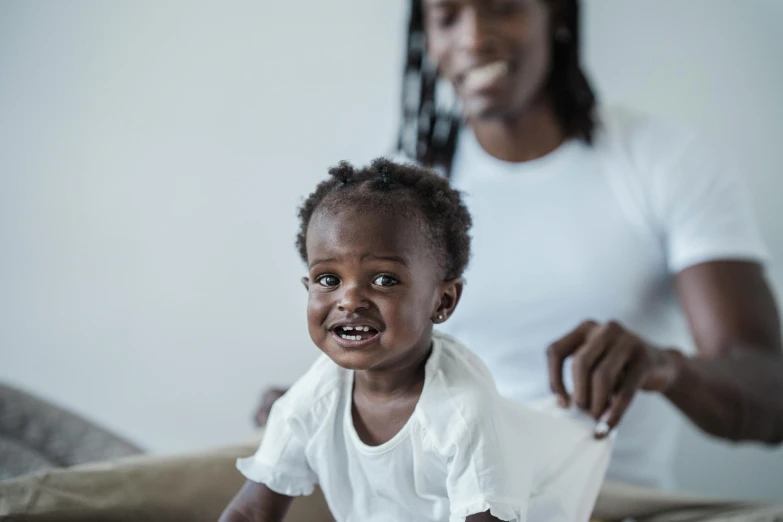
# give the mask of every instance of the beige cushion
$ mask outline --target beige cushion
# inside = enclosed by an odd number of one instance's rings
[[[192,454],[175,456],[139,456],[63,469],[54,469],[0,482],[0,519],[47,521],[124,521],[137,520],[150,522],[180,520],[214,522],[245,480],[235,468],[235,458],[252,454],[258,443],[258,436],[249,442]],[[333,522],[320,492],[310,498],[295,502],[287,518],[292,521]]]
[[[148,522],[184,520],[195,522],[214,522],[239,488],[244,479],[235,468],[235,458],[252,454],[257,447],[259,436],[249,441],[233,446],[180,456],[137,456],[114,461],[46,471],[0,482],[0,520],[29,521],[143,521]],[[660,493],[652,490],[619,484],[604,484],[595,511],[595,517],[607,521],[632,517],[656,522],[667,520],[682,522],[709,521],[722,522],[750,520],[771,522],[783,517],[783,508],[751,505]],[[322,495],[317,491],[313,496],[296,499],[286,519],[287,522],[333,522]]]

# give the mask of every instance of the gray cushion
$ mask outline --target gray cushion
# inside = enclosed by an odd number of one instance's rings
[[[66,467],[78,464],[127,456],[142,453],[140,448],[105,429],[75,414],[16,388],[0,384],[0,480],[26,473],[54,467]]]

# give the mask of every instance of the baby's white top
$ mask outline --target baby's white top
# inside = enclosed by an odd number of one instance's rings
[[[468,515],[490,511],[495,517],[507,521],[587,521],[592,509],[610,457],[611,442],[593,440],[594,422],[573,411],[561,411],[549,401],[546,413],[499,396],[490,373],[481,360],[455,339],[436,332],[433,336],[433,350],[426,364],[424,385],[417,407],[405,425],[390,441],[378,446],[368,446],[359,439],[352,420],[353,372],[342,368],[325,356],[320,357],[302,378],[273,406],[262,443],[254,456],[238,460],[237,467],[249,479],[282,494],[293,496],[310,494],[318,483],[337,522],[464,521]]]

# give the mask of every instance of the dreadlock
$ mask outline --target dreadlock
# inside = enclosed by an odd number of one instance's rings
[[[471,225],[471,218],[459,192],[451,188],[447,180],[425,168],[410,164],[404,165],[379,157],[367,168],[357,169],[347,162],[343,162],[329,170],[330,178],[320,183],[299,208],[300,229],[296,239],[296,246],[303,261],[307,264],[307,231],[312,217],[318,209],[336,211],[348,208],[376,213],[390,213],[417,220],[420,229],[427,237],[445,280],[452,280],[461,276],[468,263],[470,251],[470,239],[468,232]]]
[[[402,100],[402,120],[398,137],[398,150],[423,165],[450,173],[462,119],[446,95],[447,90],[441,86],[435,69],[425,57],[426,47],[422,0],[412,0],[407,39],[407,55],[403,79]],[[596,96],[580,65],[579,0],[542,0],[550,6],[552,25],[551,32],[553,44],[552,65],[547,87],[559,123],[567,137],[580,139],[591,145],[596,124],[595,114]]]

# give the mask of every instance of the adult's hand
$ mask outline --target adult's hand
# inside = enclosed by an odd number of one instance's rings
[[[783,353],[780,324],[775,301],[760,264],[746,261],[712,261],[686,268],[676,276],[677,290],[696,345],[697,355],[686,357],[678,351],[658,348],[613,321],[602,325],[587,321],[552,345],[549,350],[549,367],[551,387],[565,406],[572,400],[595,415],[599,422],[596,428],[597,435],[603,436],[616,426],[637,390],[659,391],[681,412],[706,433],[731,441],[753,441],[774,444],[783,443]],[[570,398],[563,385],[563,363],[573,356],[574,396]]]
[[[594,321],[585,321],[549,347],[547,352],[550,386],[561,406],[568,407],[573,399],[577,406],[590,413],[598,422],[595,432],[597,438],[603,438],[619,423],[638,390],[664,392],[674,383],[683,356],[674,350],[665,350],[654,346],[616,322],[598,323]],[[569,395],[564,385],[563,375],[565,360],[572,358],[573,397]]]
[[[254,421],[257,427],[264,427],[266,424],[273,404],[278,399],[288,390],[279,388],[269,388],[262,393],[261,399],[254,415]]]

